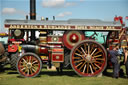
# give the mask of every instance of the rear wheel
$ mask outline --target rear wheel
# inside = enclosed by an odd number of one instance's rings
[[[40,58],[38,58],[40,57],[33,53],[26,53],[24,54],[20,57],[18,58],[17,65],[17,69],[20,75],[24,77],[35,77],[40,73],[42,66],[42,62]]]
[[[11,68],[12,70],[16,70],[16,65],[18,57],[18,53],[14,53],[16,54],[11,54],[11,57],[10,62]]]
[[[77,44],[72,50],[70,56],[70,62],[72,67],[76,73],[80,76],[95,76],[103,72],[106,66],[107,62],[107,56],[106,51],[102,45],[94,41],[90,40],[87,40],[83,41]]]

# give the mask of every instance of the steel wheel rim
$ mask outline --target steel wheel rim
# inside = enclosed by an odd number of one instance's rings
[[[39,60],[39,59],[32,55],[26,55],[24,56],[23,56],[19,59],[18,64],[18,70],[20,73],[22,75],[26,77],[33,77],[36,76],[40,71],[41,67],[40,63],[41,64]]]
[[[103,46],[94,41],[85,41],[81,42],[82,43],[76,45],[73,49],[70,56],[71,57],[70,60],[72,67],[77,74],[81,76],[95,76],[102,72],[105,68],[107,63],[106,64],[107,60],[107,57],[106,52],[103,47]],[[85,50],[86,49],[88,50]]]

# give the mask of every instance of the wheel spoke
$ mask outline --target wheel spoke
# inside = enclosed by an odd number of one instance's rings
[[[22,65],[18,67],[23,68],[27,65],[22,64],[24,65]]]
[[[26,73],[28,69],[26,68],[24,72]]]
[[[103,51],[97,51],[97,52],[92,55],[97,55],[99,53]]]
[[[86,63],[83,70],[83,74],[84,73],[86,68]]]
[[[82,47],[81,48],[81,49],[85,56],[86,55],[87,55]]]
[[[96,70],[95,66],[91,63],[92,66],[95,71],[96,71]]]
[[[86,53],[87,53],[86,46],[86,44],[84,44],[84,48]]]
[[[28,68],[27,75],[29,75],[29,70]]]
[[[77,51],[81,54],[83,54],[78,48]]]
[[[94,54],[97,49],[96,47],[95,49],[91,54],[91,56]]]
[[[99,66],[95,63],[96,66],[100,69],[102,67]]]
[[[84,56],[77,53],[74,54],[81,57]]]
[[[23,62],[25,61],[20,61],[20,63],[22,66],[26,66],[27,63]]]
[[[104,61],[106,59],[102,58],[97,58],[94,60],[100,60]]]
[[[80,56],[83,60],[84,58],[82,57],[84,56],[77,53],[74,54],[78,56]]]
[[[32,65],[38,62],[36,59],[33,63],[32,61]]]
[[[26,69],[25,67],[21,69],[22,71]]]
[[[94,62],[102,65],[102,63],[97,61]]]
[[[33,67],[32,66],[32,71],[36,72],[35,68]]]
[[[29,61],[29,56],[26,56],[26,59],[28,63]]]
[[[79,57],[73,57],[73,59],[82,59]]]
[[[31,67],[30,71],[32,75],[33,74],[32,69]]]
[[[83,66],[84,66],[86,62],[84,62],[79,69],[80,70],[81,70]]]
[[[89,70],[89,63],[87,63],[87,74]]]
[[[31,56],[29,56],[29,62],[31,62]]]
[[[103,55],[97,55],[93,57],[99,57]]]
[[[90,54],[90,45],[88,45],[88,54]]]
[[[92,66],[90,64],[91,73],[94,74],[93,69],[92,71]]]
[[[22,59],[26,64],[27,62],[23,57]]]
[[[38,67],[39,66],[38,62],[37,64],[33,64],[34,67]]]
[[[90,53],[92,53],[93,48],[94,44],[93,44],[91,48]]]
[[[78,63],[85,60],[82,59],[80,60],[74,61],[74,63]]]
[[[77,65],[75,66],[77,67],[81,65],[82,63],[82,62]]]

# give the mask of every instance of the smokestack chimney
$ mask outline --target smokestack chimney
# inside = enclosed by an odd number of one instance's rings
[[[53,20],[55,20],[55,16],[53,16]]]
[[[36,0],[30,0],[30,20],[36,20]],[[34,41],[35,41],[36,37],[35,36],[35,30],[31,30],[31,40]]]
[[[30,19],[32,20],[36,20],[36,0],[30,0]]]
[[[26,15],[26,20],[28,20],[28,15]]]

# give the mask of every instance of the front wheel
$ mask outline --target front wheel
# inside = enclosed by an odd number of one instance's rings
[[[85,40],[81,42],[76,45],[72,50],[70,56],[70,62],[73,69],[79,76],[95,76],[99,74],[104,71],[105,68],[107,63],[107,55],[106,51],[102,45],[92,40]]]
[[[17,65],[17,70],[21,76],[26,77],[35,77],[40,73],[42,66],[42,62],[40,58],[38,58],[40,57],[33,53],[24,53],[23,55],[18,58]]]

